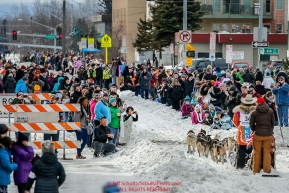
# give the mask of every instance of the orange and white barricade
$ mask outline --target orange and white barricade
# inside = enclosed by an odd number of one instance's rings
[[[9,131],[17,132],[36,133],[49,133],[54,134],[58,131],[64,131],[81,130],[81,122],[58,122],[59,118],[59,112],[80,112],[80,104],[23,104],[11,105],[5,104],[7,105],[0,105],[0,113],[15,113],[14,119],[14,123],[9,122],[5,123],[9,129]],[[65,140],[65,132],[63,132],[63,141],[54,141],[54,145],[56,149],[63,149],[63,157],[65,160],[65,149],[80,148],[80,141],[69,141]],[[31,96],[38,100],[47,100],[50,95],[42,94],[34,94]],[[41,149],[41,141],[34,141],[29,143],[32,147],[37,149]]]

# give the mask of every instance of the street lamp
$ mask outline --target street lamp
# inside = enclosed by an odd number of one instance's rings
[[[56,32],[56,28],[53,28],[40,23],[33,21],[31,17],[31,23],[34,23],[47,28],[53,30],[54,30],[54,35],[58,36],[57,35]],[[54,52],[56,52],[56,38],[54,38]],[[18,21],[26,20],[25,19],[21,18],[18,18]]]

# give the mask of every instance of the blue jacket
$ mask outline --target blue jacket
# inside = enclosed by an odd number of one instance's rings
[[[111,121],[111,113],[109,108],[103,101],[99,101],[96,105],[94,110],[95,114],[95,120],[101,121],[99,120],[103,117],[106,117],[107,119],[107,125],[109,125]]]
[[[11,163],[9,154],[7,150],[1,145],[0,150],[0,186],[6,186],[10,184],[11,182],[10,178],[10,174],[18,168],[17,164],[15,164]]]
[[[280,87],[277,87],[272,89],[272,93],[275,94],[276,98],[276,104],[279,105],[289,105],[289,85],[285,83]]]
[[[53,90],[53,92],[57,92],[59,87],[62,80],[64,80],[64,78],[62,77],[58,77],[58,82],[54,85]]]
[[[27,88],[26,84],[23,79],[20,79],[17,84],[15,89],[15,93],[17,93],[21,91],[22,92],[25,94],[29,93],[27,92]]]

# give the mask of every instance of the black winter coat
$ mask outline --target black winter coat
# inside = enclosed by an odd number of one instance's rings
[[[255,76],[255,80],[257,81],[260,80],[258,81],[263,82],[263,75],[261,71],[257,71]]]
[[[266,90],[264,86],[265,85],[256,85],[255,88],[256,93],[261,94],[259,95],[263,95],[266,94]]]
[[[39,79],[44,82],[44,86],[42,86],[42,92],[49,92],[50,87],[49,84],[47,77],[45,78],[41,75],[40,74]]]
[[[77,103],[78,99],[82,96],[81,92],[74,91],[71,95],[70,98],[70,103]]]
[[[168,85],[164,85],[166,86],[162,89],[162,85],[161,84],[158,88],[157,92],[161,95],[159,96],[164,98],[168,97],[168,92],[169,88]]]
[[[110,134],[110,130],[109,128],[102,125],[100,125],[96,127],[95,130],[94,134],[95,137],[93,141],[97,141],[102,143],[106,143],[107,139],[111,140],[111,138],[106,135],[109,134]]]
[[[228,114],[232,119],[234,115],[233,110],[235,107],[236,106],[240,104],[241,103],[240,99],[242,98],[238,95],[235,95],[232,100],[229,100],[229,98],[230,96],[227,97],[224,105],[228,108]]]
[[[6,94],[7,93],[15,93],[16,83],[16,82],[12,76],[9,76],[6,81],[5,84],[4,89]]]
[[[213,80],[214,80],[214,76],[210,73],[211,74],[205,74],[204,79],[206,80],[210,80],[208,81]]]
[[[33,177],[33,175],[29,175],[28,181],[26,185],[26,190],[30,190],[33,184],[34,180],[36,180],[35,188],[34,193],[59,193],[59,188],[64,182],[66,178],[66,175],[64,169],[62,165],[57,159],[56,155],[53,153],[44,153],[42,157],[38,160],[36,162],[33,166],[31,171],[35,174],[35,178],[31,178]]]
[[[103,79],[103,72],[101,68],[97,68],[95,69],[96,71],[96,79]]]
[[[25,73],[25,72],[20,69],[16,72],[16,79],[15,77],[16,82],[17,82],[24,77]]]
[[[253,84],[255,79],[254,75],[251,73],[245,73],[242,75],[244,82],[247,82]]]
[[[191,81],[187,80],[186,82],[185,80],[185,96],[189,96],[190,98],[192,91],[193,93],[194,85],[194,79]]]
[[[169,90],[168,95],[170,99],[175,100],[182,100],[184,97],[184,92],[181,86],[175,85],[174,87],[170,87]]]

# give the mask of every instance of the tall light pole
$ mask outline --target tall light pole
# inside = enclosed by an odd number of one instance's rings
[[[63,0],[63,20],[62,33],[63,37],[62,38],[62,51],[65,56],[66,50],[66,0]]]
[[[259,21],[258,36],[258,42],[262,42],[263,40],[262,34],[263,22],[263,0],[259,0]],[[260,48],[258,48],[259,64],[259,69],[263,70],[262,69],[262,62],[260,58]]]
[[[187,30],[187,0],[183,0],[183,30]],[[183,66],[186,66],[186,43],[183,42],[183,49],[182,56],[183,62]]]
[[[47,28],[53,30],[54,30],[54,35],[58,36],[57,35],[56,32],[56,28],[53,28],[40,23],[36,22],[31,19],[31,23],[34,23]],[[54,38],[54,52],[56,52],[56,38]],[[17,20],[20,20],[18,21],[25,20],[20,18]]]

